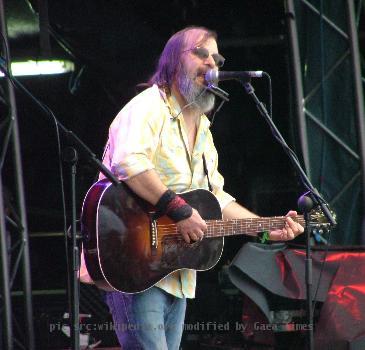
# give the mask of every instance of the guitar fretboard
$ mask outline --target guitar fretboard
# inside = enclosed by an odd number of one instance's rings
[[[252,236],[256,236],[258,232],[265,231],[271,231],[276,229],[280,229],[284,227],[286,218],[283,215],[278,217],[271,217],[253,218],[241,219],[219,220],[208,220],[206,221],[208,228],[205,237],[216,237],[229,236],[240,235],[244,234]],[[304,228],[305,224],[304,216],[300,215],[296,217],[295,221],[300,223]]]

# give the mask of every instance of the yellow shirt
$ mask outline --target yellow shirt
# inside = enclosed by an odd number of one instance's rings
[[[155,85],[141,93],[134,98],[121,110],[112,123],[109,130],[109,137],[103,162],[105,166],[122,180],[126,180],[147,170],[154,169],[164,184],[170,189],[178,193],[193,189],[201,188],[208,189],[208,182],[203,166],[203,152],[205,156],[209,177],[214,193],[218,200],[222,209],[235,198],[223,191],[224,180],[218,171],[218,161],[217,152],[209,129],[210,123],[205,115],[201,116],[195,143],[192,154],[190,154],[184,119],[175,97],[168,96]],[[168,275],[156,285],[174,296],[181,297],[194,298],[196,283],[196,271],[188,269],[183,269]]]

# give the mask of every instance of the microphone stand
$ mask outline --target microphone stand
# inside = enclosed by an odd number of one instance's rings
[[[299,198],[298,203],[299,208],[304,212],[306,241],[305,277],[306,281],[306,307],[308,327],[307,339],[307,350],[314,350],[314,340],[313,333],[314,327],[313,322],[312,277],[312,263],[310,241],[310,235],[312,231],[309,212],[314,206],[319,206],[332,227],[337,224],[334,217],[330,211],[326,202],[314,187],[302,168],[296,155],[289,147],[287,144],[271,118],[262,102],[258,99],[250,82],[250,77],[241,77],[236,79],[241,82],[245,89],[247,94],[251,97],[260,113],[269,125],[275,139],[280,143],[299,174],[304,186],[308,191]]]
[[[2,64],[0,64],[0,70],[9,78],[12,83],[29,97],[39,106],[41,110],[55,122],[57,127],[67,139],[67,143],[74,147],[67,147],[62,153],[62,157],[63,161],[70,164],[71,190],[71,207],[72,217],[71,230],[70,232],[72,240],[70,251],[72,251],[67,253],[68,257],[71,255],[71,265],[68,272],[71,286],[69,292],[70,311],[69,309],[72,350],[80,350],[79,303],[79,274],[80,254],[79,243],[81,237],[77,234],[76,205],[76,166],[78,158],[78,151],[82,153],[85,158],[99,171],[103,173],[116,187],[120,182],[109,169],[105,167],[102,163],[84,142],[81,141],[73,132],[69,130],[56,118],[52,112],[32,95],[18,80],[14,78]]]

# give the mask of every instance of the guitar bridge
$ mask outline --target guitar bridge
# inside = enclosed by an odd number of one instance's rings
[[[158,247],[158,237],[157,222],[155,218],[154,220],[154,215],[150,214],[150,235],[152,252],[156,251]]]

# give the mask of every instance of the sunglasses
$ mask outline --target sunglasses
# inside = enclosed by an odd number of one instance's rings
[[[198,46],[184,51],[183,52],[191,51],[196,57],[197,57],[203,60],[206,60],[210,55],[210,54],[207,48]],[[217,67],[221,67],[224,65],[225,59],[223,56],[217,53],[211,54],[211,55]]]

